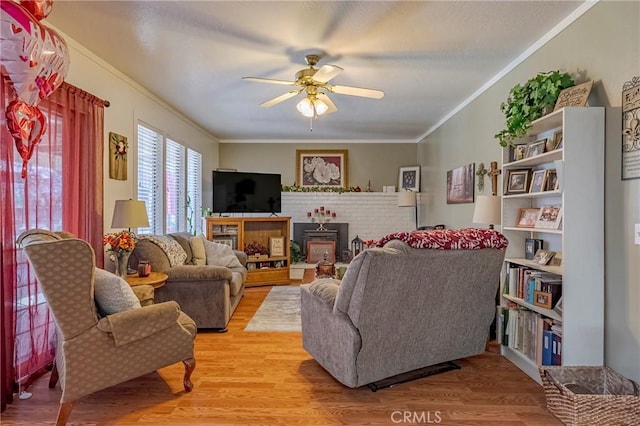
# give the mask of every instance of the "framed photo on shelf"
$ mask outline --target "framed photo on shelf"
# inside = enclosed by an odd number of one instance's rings
[[[399,174],[399,179],[398,186],[400,189],[409,190],[415,192],[420,192],[420,166],[410,166],[408,167],[400,167]]]
[[[529,188],[530,183],[531,169],[521,169],[519,170],[509,170],[506,179],[506,188],[505,195],[520,194],[527,193]]]
[[[550,191],[559,190],[558,183],[557,173],[555,169],[551,169],[547,171],[546,184],[546,191]]]
[[[348,184],[348,150],[296,150],[296,184],[301,187],[321,187],[346,188]]]
[[[545,191],[546,186],[547,172],[546,168],[542,170],[537,170],[533,172],[529,192],[532,193],[536,193]]]
[[[452,170],[447,171],[446,203],[449,204],[474,203],[474,185],[475,163],[471,163]]]
[[[544,153],[547,140],[548,139],[544,138],[536,141],[528,145],[527,153],[526,154],[526,158],[534,157],[543,153]]]
[[[562,207],[554,205],[545,205],[540,208],[538,216],[536,221],[535,228],[554,229],[559,229],[560,224],[562,216]]]
[[[521,160],[525,158],[528,147],[529,146],[525,143],[526,144],[519,144],[512,147],[512,157],[511,161],[516,161]]]
[[[533,262],[542,265],[547,265],[553,257],[555,254],[555,252],[547,250],[540,249],[536,251],[536,252],[533,259],[532,260]]]
[[[312,240],[307,242],[307,263],[313,264],[319,262],[324,259],[325,253],[327,256],[327,260],[332,263],[335,263],[335,241]]]
[[[539,214],[539,208],[520,208],[519,211],[515,226],[523,228],[534,228]]]
[[[552,146],[552,150],[554,150],[562,148],[563,136],[563,131],[559,130],[554,133],[553,138]]]
[[[285,236],[279,236],[277,237],[269,237],[269,251],[270,257],[276,257],[285,256]]]
[[[545,308],[550,309],[552,308],[552,295],[549,293],[547,293],[539,291],[534,291],[534,305]]]

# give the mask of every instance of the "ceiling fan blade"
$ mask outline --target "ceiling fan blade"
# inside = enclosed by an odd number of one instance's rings
[[[292,86],[295,85],[295,82],[282,80],[271,79],[256,77],[242,77],[242,79],[250,81],[258,82],[263,83],[267,83],[283,85],[288,85]]]
[[[316,81],[322,83],[326,83],[344,70],[340,67],[333,65],[328,64],[323,66],[314,74],[312,78]]]
[[[296,90],[288,92],[284,94],[268,100],[258,105],[261,107],[265,108],[273,106],[277,104],[293,97],[300,93],[302,89],[298,90]]]
[[[332,85],[328,85],[324,87],[334,93],[348,95],[379,99],[384,96],[384,92],[380,90],[355,87],[349,86]]]
[[[326,112],[327,114],[330,113],[337,111],[337,107],[336,106],[327,95],[321,92],[317,94],[317,98],[323,102],[328,106],[328,110]]]

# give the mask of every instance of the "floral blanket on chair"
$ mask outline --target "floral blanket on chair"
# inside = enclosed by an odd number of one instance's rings
[[[403,241],[413,248],[451,250],[476,250],[486,248],[493,248],[503,250],[507,248],[508,244],[508,240],[504,235],[497,231],[489,229],[465,228],[462,229],[428,230],[422,231],[400,232],[390,234],[381,238],[376,245],[378,247],[383,247],[386,242],[393,240],[399,240]]]

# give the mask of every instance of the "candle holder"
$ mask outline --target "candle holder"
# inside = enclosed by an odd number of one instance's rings
[[[317,231],[325,231],[328,229],[324,225],[329,222],[336,217],[336,213],[324,208],[325,207],[316,208],[313,212],[307,212],[307,217],[310,218],[312,223],[317,223],[318,225]]]

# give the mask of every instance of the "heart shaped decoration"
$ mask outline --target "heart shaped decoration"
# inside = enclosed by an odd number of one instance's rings
[[[46,130],[46,122],[44,116],[37,106],[30,106],[21,101],[16,99],[9,103],[6,112],[7,126],[15,142],[16,147],[23,161],[21,177],[26,179],[27,167],[28,161],[32,156],[36,146],[40,141]]]
[[[68,72],[69,64],[69,54],[67,46],[63,38],[55,31],[39,23],[37,19],[23,6],[12,1],[1,1],[0,6],[0,55],[2,59],[2,65],[10,78],[17,96],[28,105],[35,106],[43,99],[47,97],[62,84]],[[28,3],[33,9],[38,10],[37,2]],[[45,13],[46,8],[42,8],[40,14]]]

